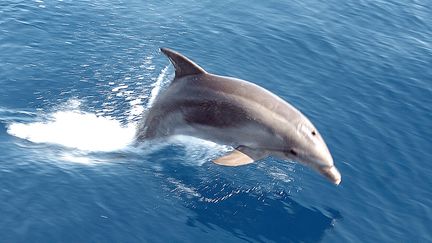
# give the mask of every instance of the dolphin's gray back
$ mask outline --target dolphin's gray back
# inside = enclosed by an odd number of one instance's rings
[[[218,76],[206,73],[190,75],[174,79],[170,86],[157,99],[147,114],[138,134],[138,139],[153,138],[179,134],[190,135],[225,143],[234,141],[240,144],[251,137],[260,136],[274,136],[284,130],[293,128],[286,127],[286,119],[301,119],[302,115],[293,107],[272,93],[252,83],[243,80]],[[268,138],[275,142],[274,146],[279,143],[278,138]],[[245,128],[242,135],[242,129],[238,128]]]

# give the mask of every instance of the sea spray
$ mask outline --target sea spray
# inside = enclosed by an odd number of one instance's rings
[[[74,110],[70,111],[57,111],[50,115],[47,121],[30,123],[26,124],[22,123],[11,123],[8,128],[8,133],[17,137],[28,140],[35,143],[48,143],[61,145],[66,147],[75,148],[88,151],[113,151],[122,149],[129,145],[133,142],[135,132],[135,128],[134,124],[130,124],[123,126],[119,121],[109,118],[95,115],[95,114]]]

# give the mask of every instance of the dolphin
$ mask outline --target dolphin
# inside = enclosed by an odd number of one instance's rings
[[[297,109],[273,93],[257,85],[247,81],[235,78],[220,76],[209,73],[189,59],[177,52],[167,48],[160,48],[161,52],[167,56],[175,69],[175,77],[167,89],[157,97],[150,109],[146,112],[138,127],[136,135],[136,141],[160,138],[175,135],[183,135],[196,137],[222,144],[229,145],[235,148],[232,152],[214,160],[216,164],[228,166],[238,166],[251,163],[269,156],[274,156],[286,160],[299,162],[311,167],[337,185],[341,182],[341,175],[335,166],[328,148],[321,135],[308,118]]]

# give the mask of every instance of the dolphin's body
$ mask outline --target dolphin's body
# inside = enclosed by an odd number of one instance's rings
[[[175,68],[175,78],[167,89],[158,97],[153,105],[145,115],[137,132],[137,140],[160,138],[173,135],[188,135],[236,147],[233,152],[215,160],[217,164],[232,166],[247,164],[266,157],[272,155],[285,159],[298,161],[308,165],[315,169],[337,185],[341,180],[341,176],[334,165],[332,157],[324,141],[317,130],[307,118],[297,109],[266,89],[244,80],[210,74],[190,60],[178,53],[166,48],[160,49],[170,60]]]

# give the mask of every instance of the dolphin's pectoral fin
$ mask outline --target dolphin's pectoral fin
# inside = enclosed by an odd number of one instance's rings
[[[224,156],[217,159],[213,160],[213,162],[220,165],[229,166],[238,166],[248,164],[254,162],[254,159],[245,154],[238,150],[235,150],[230,153]]]
[[[213,162],[220,165],[229,166],[236,166],[245,165],[253,162],[259,160],[268,156],[268,154],[266,151],[256,150],[249,148],[245,146],[239,146],[234,150],[230,153],[217,159],[213,160]]]

